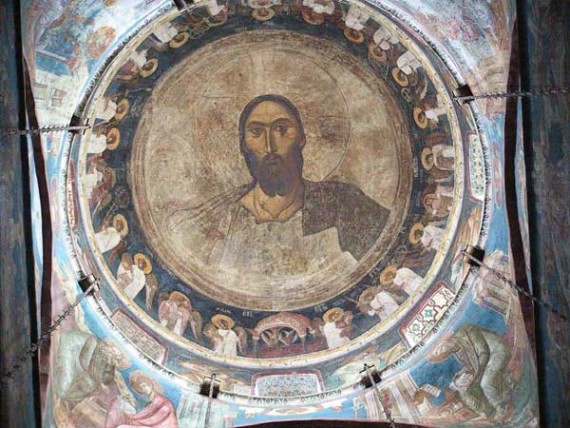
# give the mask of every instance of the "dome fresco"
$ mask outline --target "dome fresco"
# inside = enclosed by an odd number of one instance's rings
[[[485,263],[502,272],[511,272],[505,208],[499,197],[502,184],[493,171],[502,131],[489,114],[502,107],[456,103],[452,92],[484,63],[473,52],[489,56],[490,42],[460,50],[430,33],[426,20],[439,5],[433,0],[417,15],[394,8],[391,3],[259,0],[219,2],[213,0],[192,4],[185,12],[168,2],[141,2],[127,14],[125,4],[72,6],[65,16],[80,15],[94,23],[64,72],[55,70],[56,41],[72,34],[72,22],[50,28],[39,36],[43,48],[36,52],[36,81],[60,81],[72,95],[55,110],[40,106],[46,120],[73,114],[91,129],[60,141],[48,136],[49,156],[53,156],[52,191],[59,193],[60,260],[54,261],[54,277],[69,301],[76,293],[70,273],[93,272],[102,282],[96,298],[87,301],[55,343],[54,369],[66,374],[51,387],[53,427],[73,419],[76,426],[118,426],[142,408],[140,402],[147,394],[181,426],[202,427],[207,413],[211,426],[228,427],[273,420],[323,418],[385,420],[376,393],[400,422],[444,426],[454,423],[517,423],[534,419],[534,398],[525,394],[536,378],[518,299],[508,286],[488,272],[471,268],[461,254],[468,244],[486,248]],[[109,394],[91,388],[77,400],[68,398],[68,379],[100,379],[89,370],[104,362],[115,373]],[[200,384],[214,373],[220,383],[220,398],[210,403],[198,394]],[[384,372],[378,392],[360,383],[365,362]],[[87,368],[73,373],[74,350],[80,349]],[[484,363],[477,347],[486,347],[495,359]],[[484,376],[502,386],[487,387]],[[89,399],[104,403],[92,410]]]
[[[102,294],[114,317],[169,339],[186,351],[197,350],[216,361],[248,358],[238,364],[250,367],[263,366],[262,359],[271,359],[274,367],[318,355],[318,361],[359,348],[375,341],[383,352],[399,343],[403,350],[412,348],[438,323],[460,290],[465,276],[463,262],[455,257],[458,250],[477,242],[484,209],[485,172],[474,167],[483,162],[482,149],[471,116],[453,106],[447,85],[454,82],[442,64],[385,17],[362,7],[338,5],[338,12],[359,17],[353,29],[333,14],[318,25],[312,21],[310,7],[276,11],[270,27],[250,7],[238,6],[195,23],[182,16],[158,20],[144,36],[137,36],[118,53],[90,98],[85,111],[94,128],[82,136],[71,154],[71,165],[77,165],[77,179],[73,183],[78,202],[80,245],[109,283]],[[417,331],[417,310],[436,298],[437,313]],[[271,191],[281,179],[285,184],[276,197],[285,200],[284,209],[264,210]],[[470,146],[472,171],[465,181],[464,159]],[[457,232],[458,219],[462,214],[470,220]],[[277,154],[277,171],[265,160]]]

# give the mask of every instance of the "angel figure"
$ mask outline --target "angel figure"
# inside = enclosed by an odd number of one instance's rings
[[[430,214],[432,218],[437,219],[448,217],[451,211],[454,198],[454,190],[452,186],[443,185],[438,183],[437,185],[431,186],[425,191],[423,198],[423,204],[426,210],[426,212]]]
[[[152,265],[148,257],[141,253],[137,253],[133,258],[129,253],[124,253],[121,258],[121,261],[117,271],[117,281],[122,290],[129,298],[134,299],[139,294],[141,290],[147,286],[147,276],[152,272]]]
[[[413,295],[417,288],[421,286],[423,278],[407,267],[398,268],[397,266],[393,265],[385,268],[379,276],[379,282],[383,289],[391,293],[398,304],[403,303],[409,296]]]
[[[108,226],[109,220],[105,219],[104,225],[99,232],[95,233],[95,241],[101,253],[104,253],[113,249],[118,246],[124,236],[125,237],[128,233],[128,224],[126,218],[121,214],[116,214],[112,220],[111,225]]]
[[[432,224],[427,224],[425,227],[422,223],[417,223],[413,225],[410,231],[409,238],[410,243],[414,245],[422,244],[420,246],[426,250],[433,250],[437,251],[442,240],[444,236],[444,230]]]
[[[91,135],[91,138],[87,146],[88,153],[100,155],[107,150],[113,151],[119,146],[120,142],[120,132],[118,128],[114,127],[105,133],[95,133]],[[100,157],[98,160],[102,160]]]
[[[335,307],[324,313],[322,320],[318,318],[313,321],[314,331],[319,332],[325,337],[328,349],[339,347],[350,341],[353,315],[351,311],[345,311],[341,308]]]
[[[381,286],[372,286],[363,291],[358,300],[358,307],[361,312],[371,316],[378,316],[382,321],[392,313],[398,309],[399,305],[393,295],[386,290]]]
[[[247,332],[243,327],[235,326],[235,322],[228,316],[221,314],[216,314],[204,328],[204,335],[208,337],[215,352],[228,356],[236,357],[238,348],[241,354],[246,354],[248,343],[248,337]]]
[[[195,338],[200,341],[203,320],[199,312],[193,310],[189,299],[183,293],[176,291],[169,293],[164,293],[159,296],[159,307],[158,314],[161,325],[169,329],[179,336],[183,336],[189,323]]]

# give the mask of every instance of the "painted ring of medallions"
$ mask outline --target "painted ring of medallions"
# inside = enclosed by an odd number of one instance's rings
[[[277,16],[264,20],[228,13],[223,23],[202,26],[179,18],[155,26],[155,31],[116,58],[112,74],[96,92],[93,116],[95,127],[84,138],[78,156],[81,212],[96,260],[114,292],[106,295],[110,307],[126,306],[143,324],[181,344],[195,343],[223,357],[281,358],[345,347],[393,331],[402,331],[411,307],[443,284],[436,280],[453,232],[461,202],[456,187],[464,154],[455,111],[429,59],[400,31],[383,20],[363,19],[359,37],[329,18],[318,24],[305,20],[306,13],[286,15],[277,10]],[[188,33],[191,39],[177,47],[162,41],[167,28],[174,35]],[[473,220],[473,230],[479,230],[481,211]]]

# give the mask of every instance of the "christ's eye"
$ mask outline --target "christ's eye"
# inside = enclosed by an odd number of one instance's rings
[[[287,132],[288,128],[286,125],[282,124],[275,126],[275,130],[281,135],[285,135]]]
[[[250,128],[249,131],[255,138],[256,136],[256,138],[261,136],[263,132],[263,128],[261,127],[256,126]]]

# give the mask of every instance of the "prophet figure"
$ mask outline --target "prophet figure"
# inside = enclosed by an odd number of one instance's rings
[[[134,415],[132,407],[128,408],[131,412],[123,410],[125,407],[120,400],[115,400],[112,404],[105,423],[105,428],[131,428],[135,427],[158,428],[178,428],[178,422],[174,406],[170,400],[162,395],[157,391],[157,387],[153,380],[140,371],[135,371],[131,376],[131,385],[136,392],[146,397],[147,403],[143,409]]]
[[[275,95],[262,95],[249,102],[242,112],[239,122],[240,149],[253,181],[214,197],[199,206],[178,208],[172,211],[168,221],[171,230],[188,241],[200,243],[199,255],[206,264],[222,266],[233,272],[248,272],[272,276],[283,275],[302,275],[312,271],[322,271],[331,266],[352,266],[370,250],[379,237],[391,212],[366,195],[354,184],[336,181],[313,182],[303,178],[303,149],[306,142],[303,125],[298,110],[287,98]]]
[[[502,420],[508,411],[508,400],[513,384],[507,367],[511,357],[511,352],[499,335],[471,324],[465,324],[454,333],[445,335],[430,353],[428,359],[433,362],[441,362],[453,355],[464,367],[455,375],[450,388],[456,391],[465,405],[475,412],[492,418],[496,421]]]
[[[113,343],[99,339],[87,333],[76,331],[69,331],[61,334],[59,339],[57,363],[55,367],[56,376],[53,386],[56,399],[54,407],[54,418],[64,424],[64,422],[84,427],[88,420],[89,426],[102,426],[104,415],[99,414],[99,409],[108,407],[108,391],[118,392],[122,397],[122,402],[134,404],[133,398],[117,370],[127,367],[130,363]]]

